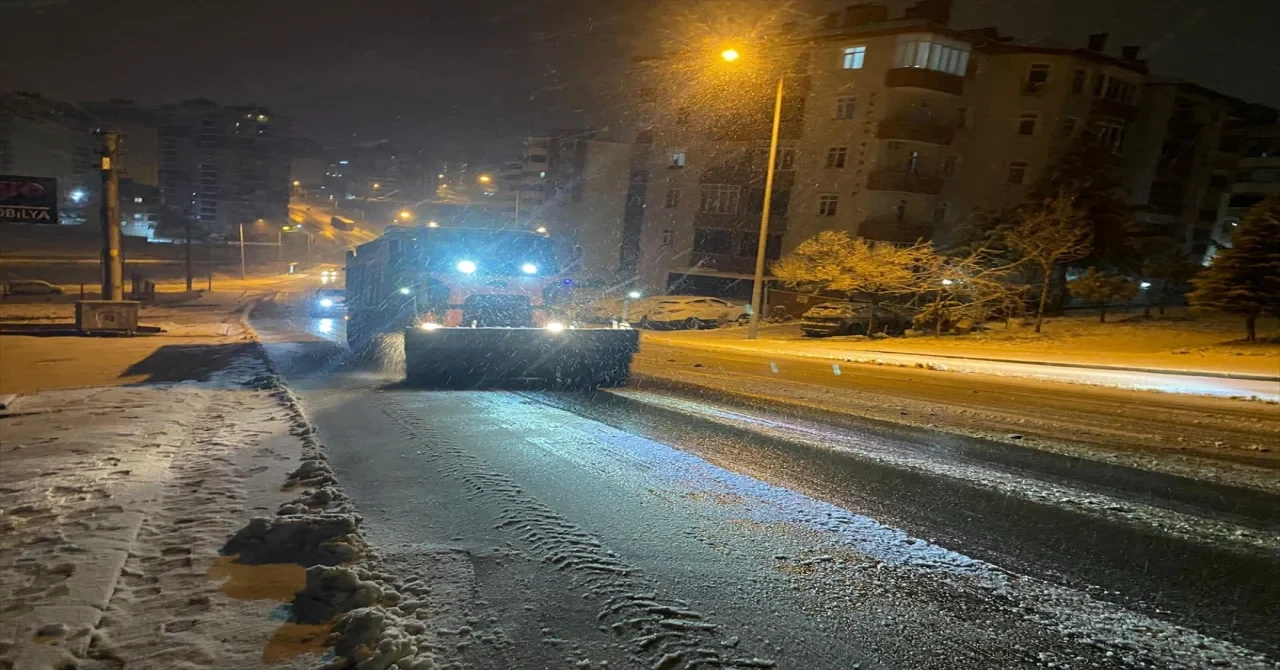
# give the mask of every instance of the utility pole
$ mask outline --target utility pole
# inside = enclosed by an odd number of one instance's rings
[[[240,277],[243,281],[246,279],[245,247],[244,236],[243,223],[239,223],[239,241],[240,263]]]
[[[768,159],[754,275],[750,318],[747,339],[752,340],[757,338],[763,305],[764,291],[764,273],[766,260],[771,199],[778,148],[784,79],[780,77],[777,84],[771,138]]]
[[[193,292],[193,287],[194,275],[193,271],[192,228],[191,218],[184,215],[184,226],[185,240],[184,238],[185,254],[186,288],[186,292]]]
[[[123,299],[123,273],[120,254],[121,234],[119,212],[118,175],[116,171],[116,161],[120,138],[118,133],[113,131],[101,131],[102,149],[101,166],[103,185],[101,212],[103,237],[101,299],[119,301]]]

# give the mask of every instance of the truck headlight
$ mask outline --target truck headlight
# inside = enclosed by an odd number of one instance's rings
[[[334,306],[334,301],[328,298],[324,298],[319,301],[320,306],[327,308]]]
[[[425,331],[432,331],[441,328],[440,324],[432,322],[423,322],[419,324],[419,328]]]
[[[521,266],[521,271],[526,274],[537,274],[539,268],[534,264],[530,263],[526,263]]]
[[[475,272],[477,267],[475,262],[468,260],[462,260],[457,263],[456,268],[459,272],[466,274],[471,274]]]
[[[548,322],[544,327],[544,329],[550,332],[555,333],[562,332],[565,328],[564,324],[560,322]]]

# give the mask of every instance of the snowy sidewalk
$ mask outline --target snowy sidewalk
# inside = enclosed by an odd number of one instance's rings
[[[271,615],[303,582],[302,567],[281,576],[244,574],[250,567],[231,565],[217,554],[228,537],[252,516],[269,513],[292,496],[279,487],[301,458],[301,441],[293,435],[288,414],[276,398],[250,384],[267,372],[259,356],[243,356],[206,380],[43,391],[24,396],[0,420],[0,668],[44,669],[86,666],[86,658],[101,661],[103,667],[152,668],[258,667],[275,660],[271,667],[311,667],[317,660],[316,634],[300,637]]]
[[[1208,375],[1196,370],[1144,370],[1132,367],[1081,364],[1049,360],[1022,360],[958,356],[952,353],[887,351],[877,347],[889,341],[868,341],[862,346],[841,346],[840,342],[770,338],[747,342],[742,328],[719,332],[644,333],[643,342],[680,348],[751,353],[762,356],[783,356],[829,360],[834,362],[909,367],[964,373],[1023,378],[1036,380],[1197,395],[1252,398],[1280,402],[1280,376],[1251,375],[1241,379],[1216,374]]]

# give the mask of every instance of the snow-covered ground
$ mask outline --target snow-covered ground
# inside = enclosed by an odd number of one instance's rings
[[[256,667],[267,652],[281,646],[282,623],[272,615],[293,592],[286,579],[272,591],[250,566],[237,567],[217,555],[227,537],[253,514],[272,510],[290,497],[278,488],[300,457],[301,444],[279,402],[268,393],[244,385],[266,371],[259,358],[247,356],[206,381],[58,390],[25,395],[0,421],[0,602],[5,603],[0,632],[0,666],[36,670],[71,667],[188,668]],[[287,656],[282,667],[308,667],[315,658]]]
[[[941,372],[987,375],[1184,394],[1280,401],[1280,347],[1261,345],[1239,358],[1250,362],[1246,373],[1227,365],[1208,370],[1203,357],[1185,357],[1186,368],[1180,368],[1164,359],[1162,365],[1142,365],[1150,359],[1115,350],[1128,336],[1139,340],[1144,336],[1133,333],[1100,341],[1085,337],[1095,347],[1093,356],[1078,350],[1065,355],[1053,351],[1055,344],[1036,341],[1019,348],[1002,339],[1000,347],[982,346],[991,341],[973,338],[923,338],[874,340],[839,338],[814,339],[801,336],[796,325],[765,328],[760,339],[748,342],[744,328],[729,328],[707,331],[645,332],[644,342],[684,348],[755,353],[760,355],[825,359],[838,363],[924,368]]]

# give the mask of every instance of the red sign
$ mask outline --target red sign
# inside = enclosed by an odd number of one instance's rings
[[[0,175],[0,223],[59,224],[58,207],[57,182],[55,178]]]

